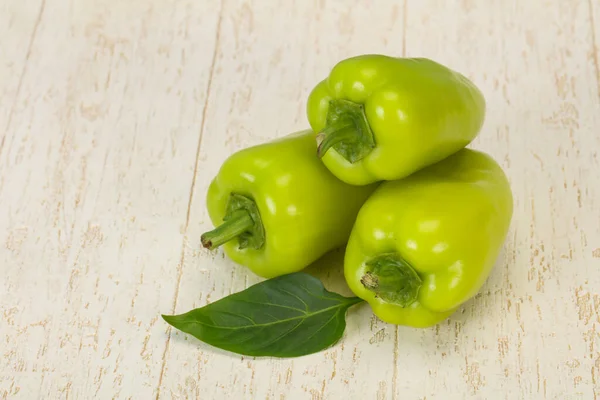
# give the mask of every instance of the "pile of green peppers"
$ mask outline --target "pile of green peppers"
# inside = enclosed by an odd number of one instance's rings
[[[215,229],[202,235],[202,246],[212,250],[222,245],[228,257],[262,277],[269,278],[300,271],[331,250],[345,246],[344,277],[354,294],[368,302],[377,316],[385,322],[416,327],[428,327],[443,321],[479,291],[492,270],[507,234],[513,211],[513,198],[507,177],[497,162],[485,153],[465,148],[478,136],[484,121],[486,105],[481,91],[466,77],[432,60],[421,58],[396,58],[383,55],[363,55],[343,60],[335,65],[328,76],[314,87],[307,101],[307,116],[311,129],[239,151],[227,159],[210,185],[207,194],[207,208]]]

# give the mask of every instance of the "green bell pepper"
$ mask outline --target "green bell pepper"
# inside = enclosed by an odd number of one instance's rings
[[[513,211],[513,199],[508,180],[500,166],[485,153],[467,149],[463,149],[442,161],[401,180],[382,183],[365,203],[359,212],[346,249],[344,268],[346,280],[350,288],[357,296],[366,300],[380,319],[390,323],[415,327],[426,327],[434,325],[447,318],[462,304],[478,292],[492,270],[507,234]]]
[[[313,132],[308,130],[293,134],[277,140],[245,149],[234,154],[225,161],[209,187],[206,200],[210,219],[217,228],[202,235],[201,240],[204,248],[213,249],[222,245],[227,256],[235,262],[244,265],[261,277],[270,278],[298,271],[303,269],[329,251],[342,246],[346,243],[359,209],[378,184],[361,187],[345,184],[333,176],[315,155],[316,145]]]
[[[401,179],[456,152],[471,142],[478,134],[483,124],[485,115],[485,100],[478,88],[464,76],[432,60],[420,58],[394,58],[382,55],[363,55],[344,60],[335,65],[327,79],[319,83],[311,92],[307,104],[307,115],[312,129],[317,132],[318,154],[332,173],[345,182],[356,185],[365,185],[376,181]]]

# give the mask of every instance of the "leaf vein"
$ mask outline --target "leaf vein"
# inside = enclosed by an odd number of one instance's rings
[[[310,291],[309,289],[301,285],[298,285],[299,289],[300,288],[310,295],[316,298],[334,301],[340,301],[340,299],[345,299],[345,297],[337,295],[332,297],[331,297],[320,295]]]
[[[279,290],[292,296],[293,297],[297,298],[305,307],[305,313],[306,313],[310,310],[308,304],[297,295],[293,293],[282,288],[279,288]]]
[[[283,308],[292,310],[300,312],[303,312],[303,310],[296,308],[288,306],[286,306],[274,303],[261,302],[257,302],[241,299],[237,299],[234,301],[250,304],[260,305],[261,306],[266,305]]]
[[[348,303],[340,303],[309,314],[291,317],[291,318],[282,319],[266,323],[255,324],[249,326],[245,325],[231,326],[219,326],[201,321],[197,320],[182,320],[177,322],[192,324],[197,324],[212,328],[228,330],[229,329],[240,329],[252,327],[265,327],[296,320],[301,319],[306,319],[326,312],[336,308],[348,307]]]
[[[295,330],[301,325],[303,324],[304,320],[301,320],[291,329],[284,333],[278,337],[268,342],[267,343],[255,348],[254,350],[257,350],[262,349],[276,342],[289,334]]]
[[[313,337],[319,332],[326,326],[337,316],[339,311],[336,311],[332,316],[332,317],[328,319],[326,323],[324,323],[321,327],[306,338],[301,342],[298,344],[303,344]]]

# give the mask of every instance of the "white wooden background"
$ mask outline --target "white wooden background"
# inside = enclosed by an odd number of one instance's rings
[[[310,0],[303,1],[183,0],[0,0],[0,399],[166,398],[239,399],[600,399],[600,2],[596,0],[426,0],[382,1]],[[489,109],[485,127],[473,146],[492,154],[508,172],[515,194],[515,214],[505,249],[491,277],[479,295],[443,324],[423,331],[377,322],[366,305],[350,311],[344,340],[328,351],[296,359],[256,359],[224,353],[168,328],[158,314],[188,311],[256,283],[260,279],[217,254],[198,249],[200,233],[211,226],[205,210],[205,190],[222,162],[231,152],[307,127],[304,104],[311,88],[342,58],[364,53],[431,57],[471,77],[485,92]],[[341,251],[314,268],[331,289],[347,294],[340,270]]]

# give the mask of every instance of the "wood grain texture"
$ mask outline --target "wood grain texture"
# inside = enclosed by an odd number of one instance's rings
[[[217,21],[216,11],[192,8],[193,2],[155,5],[144,2],[71,3],[48,0],[29,60],[0,162],[3,182],[0,197],[0,231],[6,236],[0,258],[4,277],[0,294],[3,352],[0,391],[5,397],[14,393],[23,398],[148,398],[156,392],[165,345],[165,325],[159,321],[159,310],[173,303],[198,139],[210,63],[205,54],[214,52],[214,40],[197,41],[197,37],[212,37]]]
[[[17,110],[17,103],[24,78],[27,72],[32,47],[37,36],[38,29],[45,6],[44,1],[34,0],[29,0],[9,5],[7,4],[0,5],[0,37],[8,39],[0,41],[0,53],[2,60],[0,67],[0,127],[6,131],[10,128],[12,117]],[[0,141],[0,155],[4,144],[5,134]]]
[[[0,232],[4,246],[0,246],[0,399],[64,398],[333,399],[343,398],[404,399],[600,399],[600,47],[600,4],[593,0],[533,0],[525,2],[454,0],[359,1],[317,0],[309,2],[224,0],[205,1],[11,0],[0,4]],[[433,329],[417,330],[378,322],[366,304],[350,311],[344,340],[326,352],[290,360],[253,359],[218,351],[166,326],[159,314],[191,310],[258,282],[258,278],[217,252],[199,250],[199,235],[211,226],[205,208],[205,190],[226,157],[235,151],[307,127],[304,104],[312,87],[341,59],[366,52],[431,57],[468,75],[483,89],[489,106],[484,130],[472,146],[490,153],[507,171],[515,196],[515,215],[503,252],[483,290],[448,320]],[[331,289],[349,295],[341,274],[342,252],[337,251],[310,267]]]

